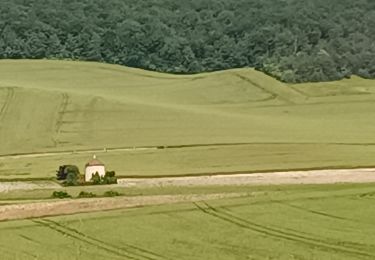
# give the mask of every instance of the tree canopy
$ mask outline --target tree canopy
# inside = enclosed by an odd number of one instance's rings
[[[349,77],[354,74],[367,78],[375,78],[375,1],[371,0],[194,0],[187,1],[161,0],[136,1],[132,0],[1,0],[0,5],[0,58],[63,59],[72,59],[104,62],[172,73],[195,73],[241,67],[254,67],[285,82],[328,81]]]

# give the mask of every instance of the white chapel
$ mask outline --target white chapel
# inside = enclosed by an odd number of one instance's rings
[[[97,172],[98,172],[99,176],[104,177],[106,172],[105,170],[105,166],[102,162],[97,159],[96,155],[94,155],[92,160],[89,161],[85,166],[85,181],[87,182],[91,181],[93,175]]]

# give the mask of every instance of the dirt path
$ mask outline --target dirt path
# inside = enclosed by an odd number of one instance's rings
[[[346,183],[362,183],[375,182],[375,169],[349,169],[347,170],[320,170],[302,171],[284,172],[264,173],[242,174],[226,175],[208,176],[161,178],[138,178],[140,179],[129,178],[119,179],[119,185],[126,187],[130,187],[134,186],[141,187],[152,187],[175,186],[199,186],[222,185],[267,185],[290,184],[323,184]]]
[[[0,221],[41,217],[74,214],[79,213],[128,208],[156,205],[179,203],[184,202],[195,202],[218,199],[239,197],[248,195],[245,193],[227,193],[223,194],[220,193],[216,194],[203,194],[199,195],[195,194],[185,195],[162,195],[146,196],[124,197],[108,198],[63,200],[55,201],[7,205],[0,206]]]
[[[360,183],[375,182],[375,169],[354,169],[350,170],[330,170],[308,171],[283,172],[209,176],[186,177],[141,179],[120,179],[118,186],[125,187],[130,187],[134,186],[141,187],[185,186],[235,185],[266,185],[289,184],[322,184],[345,183]],[[184,202],[196,202],[207,200],[245,196],[246,193],[220,193],[216,194],[206,194],[141,196],[129,197],[105,198],[78,199],[70,200],[45,201],[7,205],[0,206],[0,221],[70,214],[136,207]],[[0,183],[0,192],[7,192],[13,190],[21,189],[25,190],[47,188],[59,188],[58,184],[51,182],[19,182],[9,183]]]
[[[0,182],[0,193],[6,192],[5,193],[18,190],[26,190],[47,189],[58,189],[62,187],[58,184],[52,181],[14,181],[10,182]]]
[[[368,183],[375,182],[375,169],[350,169],[346,170],[318,170],[304,171],[284,172],[264,173],[242,174],[207,176],[185,177],[146,178],[123,178],[118,180],[118,186],[123,187],[153,187],[176,186],[209,186],[220,185],[224,186],[237,185],[269,185],[292,184],[323,184],[346,183]],[[62,188],[57,183],[50,181],[16,181],[12,182],[0,182],[0,192],[9,192],[17,190],[52,189],[57,189]]]

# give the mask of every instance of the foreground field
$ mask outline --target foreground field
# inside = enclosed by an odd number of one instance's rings
[[[5,180],[19,179],[52,178],[58,165],[72,163],[83,166],[95,152],[120,176],[145,176],[184,175],[283,170],[314,168],[346,168],[375,166],[371,155],[375,152],[375,105],[375,82],[358,78],[331,83],[285,85],[253,69],[238,69],[220,72],[185,76],[163,74],[105,64],[63,61],[20,61],[1,60],[0,68],[0,179]],[[150,147],[146,151],[139,147]]]
[[[373,259],[375,255],[374,230],[374,207],[372,207],[375,190],[373,185],[358,185],[348,185],[247,187],[247,196],[238,198],[212,200],[197,202],[110,211],[98,213],[89,213],[60,217],[52,217],[0,223],[0,259],[164,259],[322,259]],[[223,188],[217,187],[215,192],[219,192]]]

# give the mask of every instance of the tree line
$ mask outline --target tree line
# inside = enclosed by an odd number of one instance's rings
[[[306,82],[325,81],[341,79],[355,74],[367,78],[375,78],[375,1],[371,0],[193,0],[186,1],[162,0],[135,1],[131,0],[1,0],[0,5],[0,58],[63,59],[98,61],[170,73],[196,73],[242,67],[254,67],[285,82]]]

